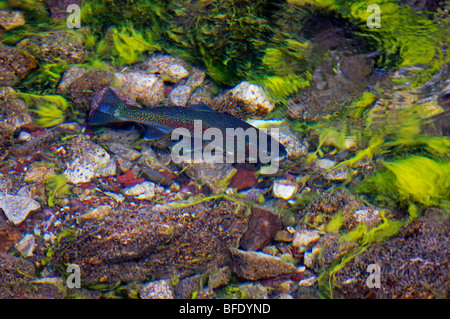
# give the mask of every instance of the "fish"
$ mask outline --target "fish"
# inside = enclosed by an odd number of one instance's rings
[[[254,129],[258,136],[256,144],[249,137],[245,137],[246,160],[256,160],[261,163],[260,158],[254,159],[249,156],[249,150],[256,147],[258,156],[262,154],[272,160],[280,161],[286,158],[287,152],[284,146],[264,130],[259,129],[244,121],[227,113],[219,112],[212,109],[208,106],[203,104],[183,107],[177,106],[158,106],[143,108],[130,105],[121,100],[110,87],[105,89],[103,94],[93,100],[90,113],[86,123],[91,126],[102,125],[123,122],[134,122],[143,125],[145,128],[144,138],[151,140],[161,138],[169,134],[178,128],[182,128],[187,129],[192,139],[195,127],[195,121],[201,120],[201,129],[203,133],[210,128],[219,129],[225,139],[232,139],[227,133],[227,129],[232,129],[236,130],[241,129],[245,131],[250,128]],[[226,149],[227,152],[237,153],[237,136],[233,136],[235,148],[231,150]],[[219,149],[225,150],[224,145],[217,145]],[[278,147],[278,152],[272,152],[273,147]]]

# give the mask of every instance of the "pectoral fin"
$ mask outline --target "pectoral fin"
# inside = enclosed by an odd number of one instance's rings
[[[165,136],[170,133],[170,132],[165,129],[151,125],[145,125],[145,128],[144,139],[149,140],[153,140],[158,139]]]

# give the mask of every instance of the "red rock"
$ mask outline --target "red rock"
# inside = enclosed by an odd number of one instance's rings
[[[257,179],[255,175],[256,173],[256,168],[249,168],[245,166],[237,166],[237,173],[236,173],[228,186],[228,187],[232,188],[236,188],[239,191],[250,188],[256,185],[257,183]]]
[[[251,215],[248,221],[248,227],[246,231],[243,235],[240,241],[240,247],[245,250],[252,250],[254,251],[259,250],[266,246],[271,242],[277,231],[282,229],[282,225],[281,220],[276,214],[269,210],[261,208],[257,206],[253,206]]]
[[[20,230],[7,221],[1,216],[0,217],[0,253],[7,253],[10,248],[14,245],[22,238],[22,234]]]

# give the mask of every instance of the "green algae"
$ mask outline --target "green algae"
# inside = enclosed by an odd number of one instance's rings
[[[113,64],[120,66],[130,65],[142,60],[144,57],[143,53],[150,54],[161,49],[150,32],[141,32],[137,30],[130,25],[126,26],[120,27],[111,27],[106,33],[105,37],[99,41],[95,48],[96,52],[96,58],[106,60],[110,59]]]
[[[333,290],[336,285],[335,276],[340,269],[344,268],[346,264],[365,251],[371,244],[383,242],[396,235],[402,226],[409,222],[409,219],[397,220],[389,219],[386,215],[385,211],[381,209],[380,214],[382,221],[379,225],[371,228],[364,224],[358,224],[354,229],[342,234],[339,240],[343,242],[347,241],[356,243],[359,245],[345,254],[337,260],[330,266],[321,272],[318,277],[318,282],[321,296],[327,298],[333,298]]]
[[[68,183],[67,177],[63,174],[49,176],[45,181],[45,186],[47,193],[48,191],[48,196],[47,203],[49,207],[53,207],[61,199],[70,194],[71,187]]]
[[[379,199],[383,200],[387,198],[392,202],[399,204],[412,202],[427,207],[433,206],[448,207],[448,198],[450,198],[450,164],[448,161],[436,160],[422,156],[414,155],[409,157],[392,161],[383,161],[383,168],[368,178],[355,187],[354,192],[373,195],[375,200]]]
[[[25,100],[27,104],[31,109],[34,114],[36,115],[35,120],[36,124],[41,127],[50,127],[55,126],[64,122],[65,118],[65,112],[69,106],[69,102],[63,97],[59,95],[39,95],[28,93],[16,93],[19,97]]]

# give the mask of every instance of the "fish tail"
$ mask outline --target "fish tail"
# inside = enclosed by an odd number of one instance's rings
[[[100,96],[97,103],[94,98],[88,120],[86,124],[93,125],[100,125],[118,122],[122,121],[116,116],[119,112],[121,107],[124,103],[124,102],[120,100],[114,91],[109,88],[107,88]]]

